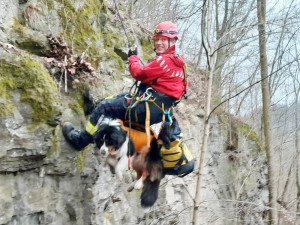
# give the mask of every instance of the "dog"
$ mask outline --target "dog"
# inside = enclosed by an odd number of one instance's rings
[[[111,171],[116,174],[116,175],[119,180],[123,180],[123,173],[127,170],[130,165],[129,158],[134,155],[135,150],[134,145],[131,139],[127,135],[126,131],[123,130],[119,121],[109,118],[104,118],[101,122],[100,126],[99,126],[94,138],[96,145],[100,150],[99,151],[101,156],[106,158],[106,161],[110,167]]]
[[[150,207],[154,205],[158,197],[160,183],[164,176],[164,170],[160,154],[160,147],[158,144],[158,139],[160,139],[165,147],[169,147],[171,139],[170,134],[170,128],[169,123],[165,123],[165,124],[160,131],[158,138],[153,137],[149,148],[147,145],[147,137],[145,133],[144,138],[144,146],[136,149],[134,147],[134,142],[128,137],[127,132],[121,126],[121,121],[109,119],[111,120],[104,119],[98,129],[95,140],[97,146],[100,150],[100,154],[107,157],[107,162],[120,180],[122,180],[124,171],[128,169],[128,157],[132,155],[131,166],[135,171],[137,175],[135,180],[129,186],[128,191],[132,191],[134,189],[143,189],[140,198],[142,207]]]

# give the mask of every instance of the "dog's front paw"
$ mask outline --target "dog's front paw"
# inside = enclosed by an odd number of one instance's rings
[[[143,184],[142,177],[137,181],[136,182],[134,186],[134,190],[135,189],[139,190],[143,188]]]
[[[137,181],[138,180],[134,180],[127,189],[128,192],[131,192],[134,188]]]

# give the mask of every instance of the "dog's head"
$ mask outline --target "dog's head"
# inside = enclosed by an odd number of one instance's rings
[[[110,122],[106,122],[102,123],[101,124],[98,129],[94,136],[95,141],[96,145],[100,150],[100,154],[105,157],[109,155],[113,156],[118,154],[121,148],[124,144],[128,144],[129,143],[125,141],[128,139],[126,131],[125,131],[121,128],[120,123],[116,120],[111,120]],[[130,147],[128,151],[127,150],[127,155],[133,155],[134,151],[134,146],[130,139]],[[124,147],[128,148],[127,146]]]

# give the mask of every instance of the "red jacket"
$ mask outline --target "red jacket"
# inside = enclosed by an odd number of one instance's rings
[[[174,55],[175,51],[175,45],[168,49],[165,53],[159,54],[148,64],[144,66],[140,64],[138,56],[134,55],[129,57],[129,70],[131,74],[135,79],[144,83],[148,84],[156,90],[161,92],[176,99],[180,99],[184,93],[185,89],[183,68],[184,66],[185,60],[183,56],[179,57]]]

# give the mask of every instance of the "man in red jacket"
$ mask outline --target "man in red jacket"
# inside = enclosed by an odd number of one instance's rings
[[[153,36],[155,42],[156,56],[150,63],[144,66],[140,64],[137,54],[137,49],[130,49],[128,53],[129,61],[129,69],[131,74],[136,80],[141,82],[136,95],[132,97],[127,92],[110,99],[106,99],[99,104],[93,112],[85,129],[79,130],[75,130],[74,126],[70,123],[66,122],[63,127],[63,134],[68,142],[77,150],[81,150],[89,144],[93,142],[93,135],[97,130],[97,124],[99,119],[102,115],[114,118],[118,118],[124,120],[129,119],[129,114],[131,122],[136,122],[141,124],[145,124],[146,114],[145,102],[148,101],[150,110],[150,124],[158,123],[162,121],[163,116],[167,110],[169,113],[176,102],[182,97],[185,92],[186,86],[186,82],[184,70],[185,59],[182,55],[176,53],[175,48],[175,44],[178,39],[178,28],[171,22],[167,21],[161,23],[157,26]]]
[[[183,95],[185,90],[184,77],[184,73],[183,69],[185,61],[183,56],[175,55],[175,44],[178,39],[177,33],[178,33],[176,26],[170,22],[161,22],[157,27],[155,31],[154,36],[155,45],[157,56],[148,64],[144,66],[140,65],[138,56],[133,53],[129,52],[129,62],[130,66],[129,69],[131,74],[136,80],[140,81],[149,85],[154,89],[160,92],[179,100]]]

